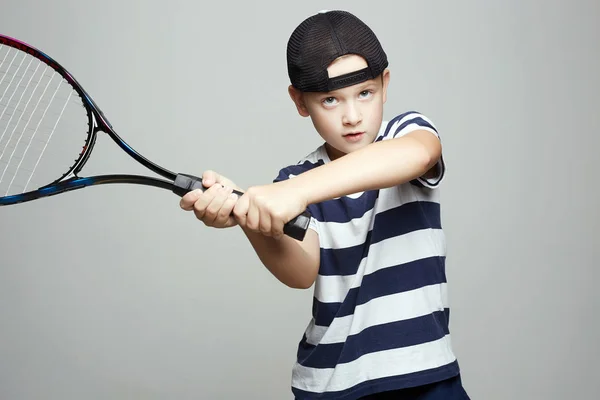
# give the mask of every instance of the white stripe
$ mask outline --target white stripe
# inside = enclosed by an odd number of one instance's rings
[[[368,275],[385,268],[403,264],[426,258],[446,255],[446,244],[444,231],[440,229],[424,229],[381,241],[370,246],[368,257],[361,260],[356,274],[345,276],[336,275],[330,276],[318,275],[315,285],[314,295],[321,303],[342,303],[350,289],[360,286],[364,275]],[[320,227],[321,237],[326,236]]]
[[[442,177],[444,171],[443,170],[443,166],[441,160],[437,162],[437,168],[439,169],[439,173],[434,177],[427,179],[429,178],[421,177],[417,178],[419,182],[429,189],[434,189],[438,187]]]
[[[436,132],[432,129],[431,128],[419,125],[417,123],[413,123],[408,125],[395,135],[395,138],[397,138],[405,135],[411,132],[419,130],[429,131],[437,137],[439,138],[439,136],[437,132]]]
[[[305,332],[307,343],[313,345],[322,344],[343,343],[348,336],[357,334],[369,327],[419,317],[449,308],[446,283],[442,283],[419,288],[414,290],[376,298],[364,304],[356,306],[354,314],[334,319],[329,327],[315,325],[313,319]]]
[[[320,393],[327,391],[335,391],[346,390],[359,383],[366,381],[442,367],[455,361],[457,357],[452,353],[450,335],[435,341],[413,346],[372,353],[363,356],[351,362],[337,365],[335,370],[331,368],[323,369],[305,367],[296,363],[293,370],[292,385],[301,390]]]
[[[368,233],[372,228],[375,219],[373,218],[375,207],[365,213],[362,217],[351,220],[347,222],[321,222],[317,221],[321,233],[320,238],[320,247],[323,249],[341,249],[359,245],[364,243]]]

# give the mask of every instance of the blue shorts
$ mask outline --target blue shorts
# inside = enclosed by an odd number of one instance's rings
[[[369,395],[361,398],[360,400],[471,400],[463,387],[460,375],[457,376],[446,380],[422,386],[385,392]]]

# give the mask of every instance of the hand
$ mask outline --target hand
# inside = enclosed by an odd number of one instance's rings
[[[283,229],[285,224],[305,211],[307,206],[307,201],[298,188],[294,186],[293,180],[288,180],[277,183],[249,188],[239,199],[235,205],[233,213],[237,222],[242,228],[278,239],[283,236]]]
[[[203,192],[199,189],[189,192],[181,198],[180,207],[187,211],[194,211],[196,218],[200,220],[207,226],[218,228],[228,228],[236,225],[238,221],[233,217],[232,212],[237,201],[237,195],[232,193],[233,189],[241,191],[232,181],[212,171],[205,171],[202,176],[202,180],[203,186],[208,188]]]

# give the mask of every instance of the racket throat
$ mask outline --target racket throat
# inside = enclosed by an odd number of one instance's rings
[[[207,189],[202,185],[202,179],[198,177],[192,175],[184,174],[177,174],[174,181],[172,191],[176,194],[181,197],[187,193],[194,190],[199,189],[203,191]]]

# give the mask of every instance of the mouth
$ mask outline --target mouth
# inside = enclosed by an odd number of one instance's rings
[[[355,142],[360,140],[364,136],[365,132],[351,132],[353,133],[344,134],[343,137],[348,141]]]

